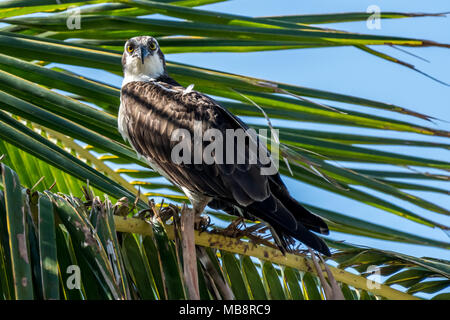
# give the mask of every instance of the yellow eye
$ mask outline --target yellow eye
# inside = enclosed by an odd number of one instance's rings
[[[134,50],[135,49],[131,46],[127,46],[127,49],[128,53],[132,53]]]
[[[152,41],[149,45],[149,47],[151,50],[155,50],[156,48],[156,44],[153,42]]]

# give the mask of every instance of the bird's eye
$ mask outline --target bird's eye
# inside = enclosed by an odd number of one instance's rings
[[[156,44],[154,42],[150,42],[149,47],[151,50],[155,50],[156,48]]]
[[[134,50],[134,48],[133,47],[129,45],[128,47],[127,45],[127,49],[128,53],[132,53]]]

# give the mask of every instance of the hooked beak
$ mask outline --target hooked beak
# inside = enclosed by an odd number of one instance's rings
[[[140,59],[142,64],[144,64],[145,60],[145,58],[150,54],[145,46],[139,46],[134,52],[132,56]]]
[[[141,48],[140,52],[141,60],[142,64],[144,64],[144,60],[146,53],[144,48]]]

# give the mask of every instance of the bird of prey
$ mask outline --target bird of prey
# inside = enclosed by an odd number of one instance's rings
[[[151,167],[169,180],[183,191],[191,202],[194,213],[200,215],[207,206],[249,219],[262,221],[269,225],[275,240],[280,249],[285,250],[297,239],[309,247],[329,256],[330,252],[325,242],[311,231],[328,235],[328,227],[322,219],[308,211],[291,196],[277,172],[270,175],[261,174],[262,162],[240,164],[204,163],[179,163],[172,160],[172,148],[178,143],[171,138],[174,130],[182,128],[194,135],[195,122],[200,122],[203,130],[214,129],[224,132],[229,129],[240,129],[247,130],[248,126],[209,96],[182,86],[168,75],[165,58],[156,39],[149,36],[140,36],[128,40],[125,45],[122,60],[124,76],[121,92],[121,101],[118,119],[119,131],[141,157],[147,161]],[[212,141],[201,141],[204,148]],[[223,148],[225,158],[229,148]],[[193,149],[194,140],[188,141]]]

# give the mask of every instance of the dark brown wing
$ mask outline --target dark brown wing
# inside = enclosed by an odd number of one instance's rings
[[[207,164],[203,162],[196,164],[176,163],[172,161],[172,150],[178,142],[170,140],[176,129],[185,129],[191,136],[191,150],[194,150],[194,132],[195,124],[201,123],[201,131],[205,132],[209,129],[217,129],[225,138],[227,129],[248,130],[246,125],[207,96],[195,91],[185,92],[183,87],[176,86],[161,82],[131,82],[122,87],[121,100],[128,138],[137,152],[156,164],[160,172],[177,185],[185,188],[192,192],[213,197],[210,206],[235,214],[237,209],[246,216],[263,220],[270,224],[279,236],[280,246],[286,248],[293,237],[321,252],[329,255],[329,250],[322,240],[308,230],[327,234],[328,228],[324,221],[308,211],[290,196],[278,173],[271,175],[261,175],[262,162],[258,160],[255,164],[250,161],[247,142],[244,163],[237,164],[237,149],[234,150],[234,161],[230,164],[215,163]],[[201,141],[203,149],[209,145],[210,141]],[[224,142],[224,154],[229,153]]]
[[[170,141],[175,129],[184,129],[188,131],[192,139],[192,149],[193,151],[194,128],[195,122],[200,123],[204,132],[209,129],[217,129],[226,137],[226,129],[245,129],[239,121],[226,112],[212,99],[195,91],[184,93],[184,88],[156,82],[130,82],[122,88],[122,104],[124,115],[127,119],[126,123],[129,140],[138,153],[155,162],[174,183],[191,191],[214,197],[237,201],[238,204],[246,206],[255,201],[263,201],[270,196],[268,177],[260,174],[261,164],[249,164],[247,152],[244,164],[224,164],[216,163],[210,164],[202,163],[198,164],[174,163],[171,157],[172,149],[179,141]],[[202,148],[206,148],[210,142],[204,140]]]

